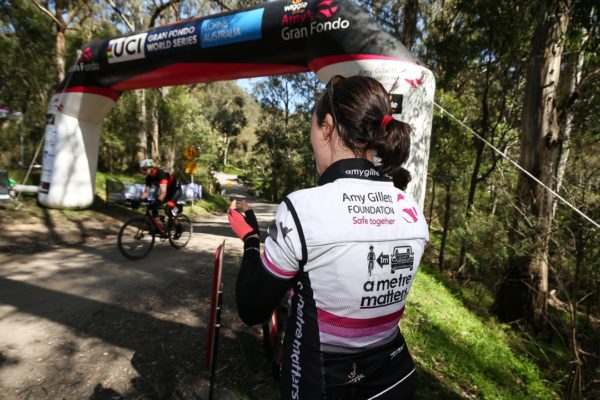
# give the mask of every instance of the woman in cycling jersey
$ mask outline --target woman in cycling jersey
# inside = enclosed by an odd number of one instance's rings
[[[411,399],[416,386],[415,367],[399,327],[407,296],[414,279],[428,239],[428,230],[421,208],[404,190],[411,177],[402,166],[408,159],[410,148],[410,126],[392,117],[387,93],[380,83],[370,77],[356,76],[345,78],[338,76],[332,79],[317,101],[312,118],[311,139],[319,175],[318,186],[292,193],[279,205],[261,254],[257,223],[252,212],[246,212],[246,218],[232,206],[228,214],[232,229],[244,242],[244,253],[236,287],[238,312],[244,322],[253,325],[265,321],[285,294],[291,289],[291,313],[286,331],[280,383],[282,399],[395,399]],[[374,154],[381,159],[381,165],[374,165]]]

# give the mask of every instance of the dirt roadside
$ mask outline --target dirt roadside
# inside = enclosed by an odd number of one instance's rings
[[[4,221],[0,239],[0,399],[207,399],[208,368],[204,359],[212,277],[214,250],[226,240],[223,277],[224,293],[219,349],[216,399],[277,399],[277,385],[270,376],[271,368],[263,352],[260,329],[246,327],[237,316],[233,292],[242,248],[241,242],[230,232],[225,215],[194,218],[194,235],[186,248],[177,251],[166,243],[158,243],[146,259],[133,262],[123,258],[116,248],[116,234],[126,215],[116,216],[107,214],[88,218],[51,218],[29,220],[21,216]],[[275,204],[253,203],[259,222],[266,228],[274,213]]]

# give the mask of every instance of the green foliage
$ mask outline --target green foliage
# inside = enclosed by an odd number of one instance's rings
[[[469,251],[469,263],[472,268],[471,271],[472,276],[483,280],[491,286],[496,282],[497,277],[502,275],[508,258],[508,232],[505,221],[490,216],[488,213],[475,208],[471,217],[466,223],[460,227],[455,229],[454,233],[456,238],[465,243]]]
[[[208,111],[202,102],[200,93],[192,88],[183,86],[169,88],[167,95],[161,97],[159,118],[160,138],[161,145],[172,149],[179,164],[178,170],[183,171],[183,160],[180,155],[182,151],[190,145],[196,146],[199,150],[198,162],[202,165],[211,165],[215,162],[218,151],[218,137],[211,127],[207,115],[209,115]]]
[[[24,163],[29,163],[44,132],[46,103],[50,96],[55,83],[56,69],[52,57],[55,45],[52,30],[45,17],[36,11],[31,2],[22,0],[0,3],[0,80],[0,103],[24,114],[21,120],[0,124],[0,151],[2,155],[0,162],[6,167],[16,165],[20,160],[20,135],[24,136]]]
[[[477,315],[470,311],[453,296],[443,284],[425,271],[420,271],[412,287],[405,315],[402,321],[402,328],[413,357],[423,370],[438,379],[446,389],[464,398],[507,399],[559,399],[557,388],[549,382],[545,381],[539,369],[526,355],[513,352],[511,347],[522,343],[522,339],[507,332],[507,327],[490,321],[484,323]]]
[[[221,169],[227,167],[222,164],[225,152],[224,129],[229,129],[233,134],[233,139],[228,132],[230,142],[228,146],[228,164],[240,165],[249,155],[248,153],[254,140],[254,132],[258,111],[257,101],[232,82],[214,82],[198,89],[198,101],[203,105],[204,115],[211,128],[211,134],[204,137],[210,137],[210,147],[206,142],[206,149],[200,148],[200,159],[205,163],[215,169]]]
[[[138,109],[137,98],[134,92],[124,92],[103,123],[102,128],[98,166],[99,171],[123,171],[137,169],[137,161],[134,154],[132,154],[131,149],[135,149],[137,139],[133,133],[137,131]]]
[[[212,115],[211,120],[214,129],[221,133],[223,137],[223,146],[222,150],[223,156],[223,165],[227,165],[230,142],[236,138],[241,132],[248,122],[244,112],[244,98],[241,96],[236,96],[229,99],[222,99],[217,102],[217,111]]]
[[[469,154],[470,146],[470,140],[465,140],[465,135],[464,128],[442,113],[435,112],[434,117],[431,144],[430,166],[429,173],[435,181],[445,184],[452,182],[456,182],[463,178],[471,160],[465,156]],[[469,115],[469,110],[464,108],[463,104],[455,97],[451,93],[447,93],[440,89],[437,93],[438,98],[437,102],[443,106],[446,110],[460,119],[464,119],[465,115]]]
[[[275,201],[295,190],[315,184],[315,170],[310,138],[311,114],[307,111],[312,109],[319,85],[315,75],[272,77],[258,84],[256,88],[256,94],[261,104],[260,120],[256,132],[257,139],[254,148],[254,155],[246,161],[247,171],[247,179],[263,196]]]

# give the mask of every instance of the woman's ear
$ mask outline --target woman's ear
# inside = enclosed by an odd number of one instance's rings
[[[322,129],[324,129],[324,137],[326,140],[330,140],[335,128],[333,118],[331,114],[327,113],[325,116],[322,126]]]

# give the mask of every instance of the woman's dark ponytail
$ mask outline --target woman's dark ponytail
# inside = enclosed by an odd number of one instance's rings
[[[364,156],[367,150],[374,150],[383,163],[379,168],[381,173],[391,176],[396,187],[404,190],[411,179],[410,173],[401,166],[408,160],[410,149],[410,138],[411,128],[407,123],[394,119],[391,115],[391,109],[388,94],[382,85],[376,80],[370,77],[360,76],[353,76],[340,80],[332,89],[323,93],[318,100],[315,107],[315,115],[319,126],[324,123],[326,115],[330,114],[336,118],[335,124],[338,129],[338,136],[346,147],[354,152],[357,157]]]
[[[401,166],[408,160],[410,152],[410,136],[411,128],[407,123],[394,119],[390,119],[384,117],[385,123],[380,123],[379,128],[374,136],[372,143],[372,148],[376,151],[377,155],[381,160],[380,172],[392,177],[395,186],[403,190],[405,190],[411,179],[410,172]]]

